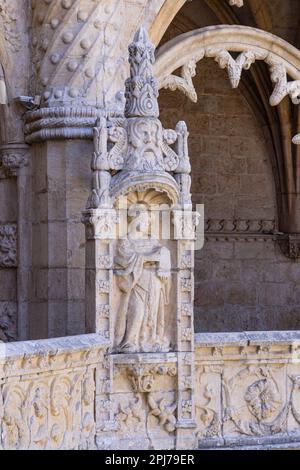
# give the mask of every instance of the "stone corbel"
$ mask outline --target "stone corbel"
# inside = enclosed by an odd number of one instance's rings
[[[300,259],[300,234],[283,234],[278,236],[278,244],[283,254],[287,257],[293,260],[295,260]]]

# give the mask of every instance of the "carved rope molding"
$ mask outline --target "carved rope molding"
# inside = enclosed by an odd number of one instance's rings
[[[248,70],[256,60],[262,60],[269,66],[271,79],[274,85],[274,89],[270,99],[271,106],[277,106],[288,94],[294,104],[300,104],[300,52],[289,43],[271,34],[261,30],[249,27],[223,25],[219,27],[212,26],[185,33],[173,39],[161,47],[158,51],[155,67],[155,73],[158,78],[160,88],[178,89],[185,92],[193,102],[197,100],[196,91],[191,80],[195,73],[196,63],[207,57],[214,58],[220,67],[227,70],[232,87],[236,88],[239,84],[243,70]],[[172,73],[180,67],[182,71],[180,78]],[[240,53],[235,61],[230,52]],[[292,81],[288,81],[288,76],[292,78]]]

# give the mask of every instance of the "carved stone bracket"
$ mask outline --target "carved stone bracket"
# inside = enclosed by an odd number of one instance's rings
[[[151,392],[157,375],[165,376],[167,375],[172,377],[176,376],[177,372],[177,368],[176,364],[168,365],[170,364],[147,365],[149,364],[139,364],[127,367],[127,372],[133,387],[134,392],[147,393]]]
[[[287,257],[294,260],[299,259],[300,259],[300,234],[285,234],[283,235],[279,235],[277,239],[278,240],[278,244],[283,254]]]

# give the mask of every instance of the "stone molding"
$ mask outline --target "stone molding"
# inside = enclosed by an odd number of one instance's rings
[[[245,241],[250,242],[261,241],[266,242],[278,240],[278,232],[275,220],[261,220],[239,219],[209,219],[205,221],[205,241]]]
[[[104,110],[93,106],[60,106],[58,107],[44,108],[26,113],[25,118],[25,139],[28,144],[49,140],[74,139],[80,139],[93,140],[93,129],[98,118],[105,117],[112,118],[121,118],[122,113],[118,110],[108,109]]]

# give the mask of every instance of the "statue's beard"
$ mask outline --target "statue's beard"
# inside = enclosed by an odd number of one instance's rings
[[[141,158],[142,156],[143,168],[144,170],[163,169],[161,152],[160,151],[156,146],[150,145],[144,145],[140,150]]]

